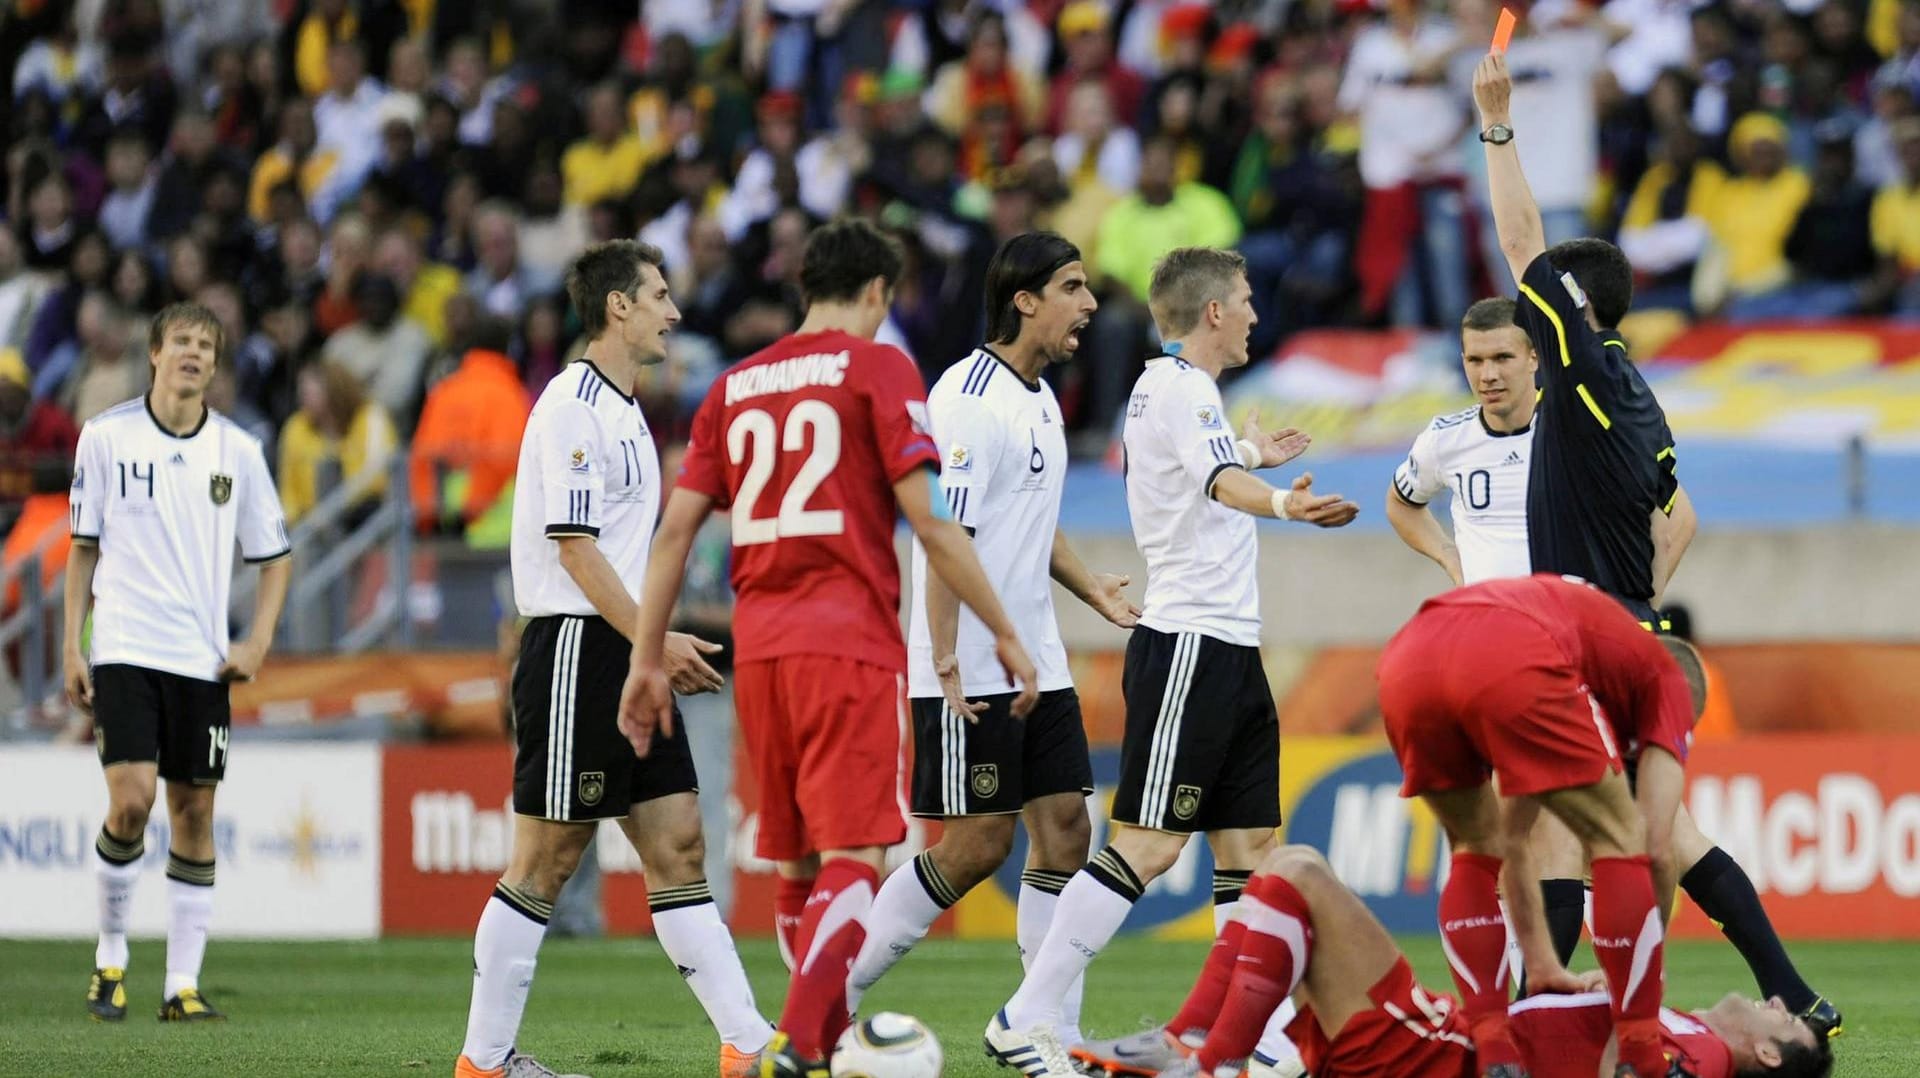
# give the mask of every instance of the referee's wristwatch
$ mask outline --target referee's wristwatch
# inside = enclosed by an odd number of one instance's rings
[[[1495,123],[1483,129],[1479,134],[1480,141],[1495,145],[1503,145],[1512,141],[1514,137],[1514,132],[1511,126],[1505,123]]]

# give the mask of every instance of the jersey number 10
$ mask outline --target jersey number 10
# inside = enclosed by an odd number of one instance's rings
[[[1491,505],[1491,473],[1483,469],[1477,469],[1465,474],[1457,472],[1452,475],[1459,495],[1473,510],[1485,510]]]
[[[837,465],[841,449],[841,428],[838,413],[824,401],[806,399],[794,403],[776,440],[776,421],[768,411],[753,408],[739,413],[728,428],[727,439],[730,462],[746,466],[731,512],[732,540],[735,546],[759,545],[784,538],[842,535],[844,528],[843,514],[839,509],[809,510],[804,507]],[[812,447],[781,498],[776,517],[755,516],[757,505],[775,469],[776,453],[801,451],[807,444],[807,427],[813,428]]]

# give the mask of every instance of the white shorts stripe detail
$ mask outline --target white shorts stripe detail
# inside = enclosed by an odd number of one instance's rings
[[[558,774],[560,761],[564,694],[563,686],[565,634],[565,622],[556,633],[550,673],[550,688],[546,753],[545,814],[550,819],[558,819]]]
[[[1194,633],[1179,633],[1176,639],[1159,714],[1155,725],[1142,797],[1139,825],[1148,828],[1162,828],[1170,799],[1173,774],[1185,704],[1199,649],[1200,637]]]
[[[941,773],[941,805],[943,814],[950,816],[959,814],[955,801],[955,761],[957,732],[954,728],[955,715],[943,696],[940,706],[941,741],[940,745]]]
[[[585,623],[583,619],[571,618],[567,621],[566,676],[565,728],[566,732],[564,765],[561,774],[560,802],[563,818],[571,813],[573,790],[572,778],[575,770],[575,752],[574,737],[577,718],[577,704],[579,687],[578,660],[582,631]]]
[[[550,819],[565,820],[571,803],[571,778],[574,752],[573,737],[578,680],[577,675],[578,649],[584,619],[568,617],[563,619],[556,636],[549,710],[547,814]]]

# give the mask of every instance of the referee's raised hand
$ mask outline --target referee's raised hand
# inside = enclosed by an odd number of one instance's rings
[[[1489,53],[1478,64],[1474,74],[1472,90],[1474,99],[1484,125],[1510,122],[1511,79],[1505,56],[1500,53]]]

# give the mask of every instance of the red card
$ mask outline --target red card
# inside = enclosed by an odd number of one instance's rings
[[[1491,52],[1498,54],[1506,51],[1517,22],[1516,17],[1510,9],[1503,7],[1498,20],[1491,45]]]

